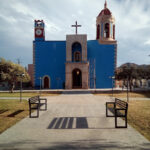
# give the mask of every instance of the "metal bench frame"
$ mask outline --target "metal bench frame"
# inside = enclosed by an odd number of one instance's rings
[[[40,98],[40,96],[35,96],[30,98],[29,97],[28,103],[29,101],[29,117],[32,118],[38,118],[39,116],[39,111],[43,111],[47,110],[47,99],[45,98]],[[30,115],[32,114],[32,110],[36,110],[37,111],[37,115],[36,116]],[[45,105],[45,108],[43,109],[39,108],[43,105]]]
[[[115,117],[115,128],[127,128],[127,117],[128,107],[128,103],[116,98],[115,97],[115,102],[106,102],[106,117]],[[125,126],[119,126],[117,123],[117,118],[124,118],[125,120]],[[113,109],[114,111],[113,115],[108,115],[108,104],[112,104],[113,105]],[[123,114],[119,112],[120,110],[125,112],[123,113],[125,114]]]

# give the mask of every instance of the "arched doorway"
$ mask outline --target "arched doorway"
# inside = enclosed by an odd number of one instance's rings
[[[44,84],[43,88],[44,86],[44,89],[49,89],[50,87],[50,80],[48,76],[45,76],[43,80]]]
[[[72,72],[72,88],[82,88],[82,72],[78,69],[74,69]]]

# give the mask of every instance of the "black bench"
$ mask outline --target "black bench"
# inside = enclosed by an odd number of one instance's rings
[[[45,98],[40,98],[40,96],[35,96],[30,98],[29,97],[28,103],[29,101],[29,117],[32,118],[38,118],[39,116],[39,111],[43,111],[47,110],[47,99]],[[31,116],[32,110],[36,110],[37,111],[37,115],[36,116],[32,116],[32,114]],[[42,109],[41,106],[44,105],[46,106]]]
[[[119,99],[115,98],[115,101],[113,102],[106,102],[106,117],[115,117],[115,128],[127,128],[127,117],[128,107],[128,103]],[[117,125],[117,118],[119,117],[124,118],[125,122],[125,126],[121,126]],[[109,115],[108,113],[108,109],[110,109],[112,111],[113,115]],[[111,108],[108,107],[108,105],[113,105],[113,107]]]

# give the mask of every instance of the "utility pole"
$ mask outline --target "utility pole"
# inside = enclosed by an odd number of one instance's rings
[[[17,64],[19,64],[20,66],[21,62],[20,58],[15,59],[17,60]]]

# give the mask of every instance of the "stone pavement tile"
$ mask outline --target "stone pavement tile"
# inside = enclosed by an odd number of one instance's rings
[[[137,150],[150,150],[150,142],[134,129],[130,126],[126,129],[114,129],[114,118],[106,118],[105,113],[105,105],[106,101],[110,101],[110,97],[95,96],[91,94],[70,95],[64,94],[64,95],[48,97],[48,110],[40,112],[40,118],[30,118],[28,117],[22,120],[18,123],[4,132],[0,136],[0,149],[19,150],[62,150],[71,149],[75,150],[79,149],[100,150],[109,150],[107,149],[116,150],[123,150],[121,149],[130,150],[132,149]],[[123,120],[120,119],[121,123],[124,123]]]

